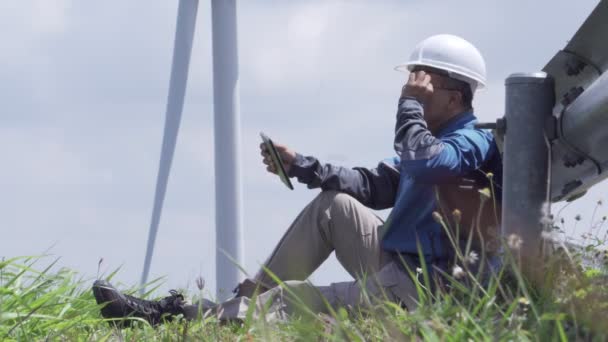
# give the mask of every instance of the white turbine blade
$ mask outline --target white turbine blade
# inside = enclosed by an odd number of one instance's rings
[[[143,285],[147,282],[157,233],[167,186],[181,118],[187,83],[189,66],[193,42],[198,4],[198,0],[181,0],[179,3],[172,65],[163,139],[153,209],[141,282],[142,287],[141,292],[145,291]]]

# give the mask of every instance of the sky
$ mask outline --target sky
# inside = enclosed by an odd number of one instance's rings
[[[40,262],[45,264],[60,256],[59,266],[74,269],[87,280],[121,267],[115,279],[123,289],[137,284],[141,275],[160,153],[178,0],[116,0],[94,1],[56,0],[3,0],[0,4],[0,205],[0,257],[51,254]],[[488,71],[488,89],[476,94],[475,109],[480,121],[493,121],[504,114],[504,80],[510,73],[540,70],[568,41],[596,5],[597,1],[544,0],[540,1],[435,1],[249,1],[238,2],[238,20],[240,77],[241,153],[245,255],[244,270],[253,275],[301,209],[319,193],[298,183],[294,192],[287,190],[278,178],[266,172],[258,150],[260,130],[302,154],[340,165],[374,167],[378,161],[393,155],[392,139],[397,100],[406,75],[392,69],[406,59],[417,42],[433,34],[448,33],[459,35],[475,44],[485,57]],[[215,292],[214,164],[210,1],[201,1],[183,115],[150,277],[165,277],[159,292],[172,288],[193,289],[196,277],[204,276],[210,294]],[[571,235],[586,230],[606,212],[604,205],[595,204],[606,195],[607,185],[602,183],[561,212]],[[314,283],[323,284],[350,279],[332,256],[311,278]],[[560,203],[553,205],[554,213],[564,206]]]

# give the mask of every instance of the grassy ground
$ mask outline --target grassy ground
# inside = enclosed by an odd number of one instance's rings
[[[454,340],[570,340],[575,339],[606,340],[608,327],[603,323],[608,312],[608,287],[601,268],[590,268],[583,270],[562,267],[551,283],[560,285],[536,292],[507,267],[504,273],[484,287],[475,286],[473,278],[461,280],[453,283],[455,288],[449,293],[429,293],[421,283],[419,289],[423,303],[417,311],[408,313],[392,303],[384,303],[373,313],[348,313],[342,308],[332,316],[315,316],[295,318],[289,322],[268,324],[262,321],[248,321],[241,324],[221,325],[213,318],[192,322],[179,320],[154,328],[143,322],[137,322],[134,327],[120,330],[113,327],[101,318],[90,288],[91,280],[79,278],[77,272],[59,268],[47,258],[25,258],[4,259],[0,264],[0,341],[72,340],[76,341],[135,340],[157,341],[190,340],[379,340],[395,339]]]
[[[608,325],[604,322],[608,314],[608,290],[606,242],[606,234],[600,232],[606,219],[602,218],[591,230],[596,233],[584,235],[584,245],[580,249],[554,254],[538,272],[543,275],[543,285],[532,286],[525,282],[513,260],[517,260],[518,244],[508,240],[504,242],[507,253],[505,267],[483,287],[468,266],[484,257],[467,251],[460,254],[458,262],[462,267],[454,268],[452,274],[446,275],[451,291],[429,291],[426,270],[413,270],[412,275],[417,281],[421,306],[410,314],[391,302],[380,303],[372,312],[355,312],[340,308],[330,316],[312,314],[293,318],[287,322],[275,323],[249,319],[240,324],[221,324],[212,317],[190,322],[179,319],[155,328],[142,321],[135,322],[133,328],[117,329],[101,317],[91,291],[92,279],[83,279],[74,271],[60,267],[57,261],[46,257],[21,257],[0,260],[0,341],[141,341],[208,340],[216,341],[253,340],[443,340],[447,341],[480,340],[536,340],[545,341],[562,340],[608,340]],[[553,223],[553,230],[558,232],[564,228]],[[104,278],[112,279],[114,273]]]

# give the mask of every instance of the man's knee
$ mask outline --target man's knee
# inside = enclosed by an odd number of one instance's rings
[[[352,228],[356,228],[357,223],[363,224],[364,218],[370,217],[374,214],[351,195],[338,191],[330,190],[321,192],[312,203],[314,213],[321,224],[322,227],[328,229],[337,225],[345,225]],[[330,222],[333,222],[333,225],[325,225]]]
[[[327,190],[321,192],[315,199],[314,201],[320,203],[321,207],[325,209],[331,207],[345,207],[350,206],[354,203],[358,203],[358,201],[353,197],[343,192],[338,191],[334,190]]]

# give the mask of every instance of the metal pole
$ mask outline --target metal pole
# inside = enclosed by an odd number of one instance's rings
[[[554,103],[554,91],[553,80],[543,72],[537,73],[520,73],[509,76],[506,80],[506,131],[504,148],[503,171],[502,233],[521,253],[524,274],[535,275],[527,271],[535,271],[540,273],[537,267],[541,250],[542,216],[548,215],[549,199],[549,171],[550,151],[545,131],[547,123],[551,116]]]
[[[237,29],[236,0],[212,0],[213,77],[214,93],[215,157],[215,168],[216,232],[216,264],[217,296],[218,300],[227,299],[231,294],[231,290],[238,284],[242,277],[238,267],[243,265],[242,217],[241,212],[242,205],[240,175],[240,130],[239,107],[238,72]]]
[[[154,202],[149,232],[147,247],[141,281],[141,294],[146,293],[143,285],[147,282],[157,233],[158,229],[175,147],[179,129],[187,83],[189,66],[197,16],[198,0],[181,0],[179,3],[170,80],[165,123]]]

